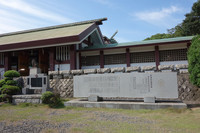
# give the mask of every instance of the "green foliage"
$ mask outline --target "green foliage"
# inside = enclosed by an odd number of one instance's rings
[[[47,90],[44,94],[43,92],[41,99],[42,99],[42,103],[47,104],[51,103],[50,102],[50,99],[55,96],[54,95],[52,92],[48,91]]]
[[[6,83],[4,79],[0,80],[0,87],[1,87]]]
[[[163,33],[163,34],[158,33],[158,34],[153,35],[150,37],[145,39],[145,40],[149,40],[160,39],[168,38],[172,38],[172,35],[171,34],[167,34]]]
[[[14,79],[10,77],[6,77],[4,78],[5,82],[9,80],[13,80]]]
[[[20,77],[20,73],[14,70],[10,70],[8,71],[7,71],[4,73],[4,77],[8,77],[11,78],[16,77]]]
[[[151,37],[144,39],[146,40],[161,39],[166,38],[170,38],[184,36],[189,36],[196,35],[200,34],[200,0],[198,0],[198,1],[194,3],[192,7],[192,11],[191,12],[186,14],[185,17],[185,18],[181,24],[179,24],[173,28],[167,30],[168,32],[167,34],[163,33],[164,34],[157,34],[151,36]]]
[[[198,1],[194,3],[192,7],[192,11],[189,13],[185,15],[186,17],[184,21],[183,19],[182,28],[184,30],[184,34],[185,36],[194,35],[200,34],[200,0],[198,0]]]
[[[6,101],[10,102],[11,101],[11,97],[9,95],[5,94],[1,94],[0,97],[0,102]]]
[[[190,74],[190,80],[193,84],[198,86],[199,88],[200,86],[200,35],[197,36],[196,36],[192,39],[192,43],[189,49],[188,54],[188,61],[189,65],[188,69]]]
[[[6,85],[14,85],[14,87],[17,83],[17,81],[11,80],[7,80],[6,83]]]
[[[48,91],[44,93],[43,92],[41,99],[42,99],[42,103],[47,104],[50,106],[48,107],[54,108],[63,107],[64,106],[62,100],[61,102],[60,96],[52,93],[53,92]]]
[[[12,98],[11,95],[13,95],[17,94],[20,90],[21,89],[17,86],[15,85],[17,85],[17,81],[14,81],[13,79],[14,77],[18,77],[20,76],[19,72],[12,70],[8,70],[10,71],[6,71],[4,74],[5,79],[4,77],[4,79],[0,81],[0,88],[1,86],[0,91],[1,96],[0,99],[2,101],[7,101],[11,102],[12,101],[11,98]]]
[[[18,86],[7,85],[3,85],[1,88],[1,93],[4,94],[13,95],[18,94],[16,93],[20,91],[20,90]]]

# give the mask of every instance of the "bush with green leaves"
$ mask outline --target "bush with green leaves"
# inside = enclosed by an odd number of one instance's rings
[[[20,73],[14,70],[8,70],[10,71],[6,71],[4,74],[4,77],[12,78],[13,79],[15,77],[20,77]]]
[[[54,95],[52,92],[48,91],[44,92],[46,93],[43,93],[41,98],[42,102],[42,103],[47,104],[49,104],[51,102],[50,99],[55,96]]]
[[[10,96],[6,94],[1,94],[0,97],[0,102],[7,101],[11,102],[11,96]]]
[[[17,81],[13,80],[7,80],[6,83],[7,85],[11,85],[16,86],[17,85]]]
[[[4,79],[0,81],[0,92],[1,100],[5,100],[11,102],[11,95],[14,95],[18,93],[19,91],[20,93],[20,89],[17,85],[17,82],[14,80],[13,79],[14,77],[18,77],[20,76],[19,72],[12,70],[8,70],[10,71],[6,71],[4,74],[5,79],[4,77]]]
[[[190,81],[195,85],[199,87],[200,87],[200,35],[197,35],[199,36],[195,36],[192,40],[192,43],[190,47],[188,53],[188,57],[187,55],[188,59],[189,66],[188,68],[190,75]]]
[[[63,104],[61,100],[59,95],[54,94],[53,92],[48,91],[44,93],[43,92],[41,99],[42,99],[42,103],[50,105],[49,106],[49,107],[54,108],[60,107],[64,105]]]
[[[0,80],[0,87],[1,87],[6,83],[5,79],[1,79],[3,80]]]
[[[18,86],[7,85],[3,85],[5,86],[1,87],[1,93],[4,94],[13,95],[17,94],[18,91],[19,93],[20,89]]]

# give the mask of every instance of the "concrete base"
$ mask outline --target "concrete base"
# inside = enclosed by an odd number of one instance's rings
[[[144,97],[144,103],[155,103],[155,97]]]
[[[99,96],[95,95],[91,95],[88,97],[88,101],[91,102],[96,102],[100,101],[101,98]]]
[[[142,109],[150,109],[154,110],[157,109],[172,108],[176,108],[178,109],[183,108],[187,108],[187,105],[184,103],[178,103],[174,102],[168,103],[152,103],[136,102],[126,102],[110,101],[94,102],[84,101],[80,99],[76,99],[64,103],[65,106],[69,106],[82,107],[89,107],[106,108],[123,109],[133,109],[137,110]]]

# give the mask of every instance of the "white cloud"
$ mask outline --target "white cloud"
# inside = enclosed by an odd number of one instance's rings
[[[53,14],[55,13],[45,11],[30,4],[29,4],[22,0],[1,0],[0,3],[0,5],[8,7],[22,12],[37,17],[44,19],[48,19],[52,21],[59,22],[64,23],[62,22],[69,23],[67,22],[72,22],[74,21],[68,18],[64,17],[63,17],[58,14]]]
[[[171,23],[176,21],[179,20],[171,16],[174,14],[180,11],[181,11],[181,9],[175,6],[172,6],[168,8],[164,8],[158,11],[150,11],[138,12],[130,15],[137,18],[140,20],[156,25],[161,26],[165,26],[167,27],[171,25]]]
[[[1,17],[0,26],[0,33],[12,32],[22,30],[41,27],[48,25],[54,24],[69,23],[75,21],[71,19],[60,15],[53,12],[54,10],[50,8],[45,10],[38,6],[30,4],[23,0],[0,0],[0,19]]]

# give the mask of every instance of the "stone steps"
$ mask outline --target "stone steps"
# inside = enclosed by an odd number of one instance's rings
[[[37,94],[33,94],[31,95],[13,95],[12,98],[12,102],[13,104],[26,103],[41,104],[42,103],[41,96],[43,95]]]

